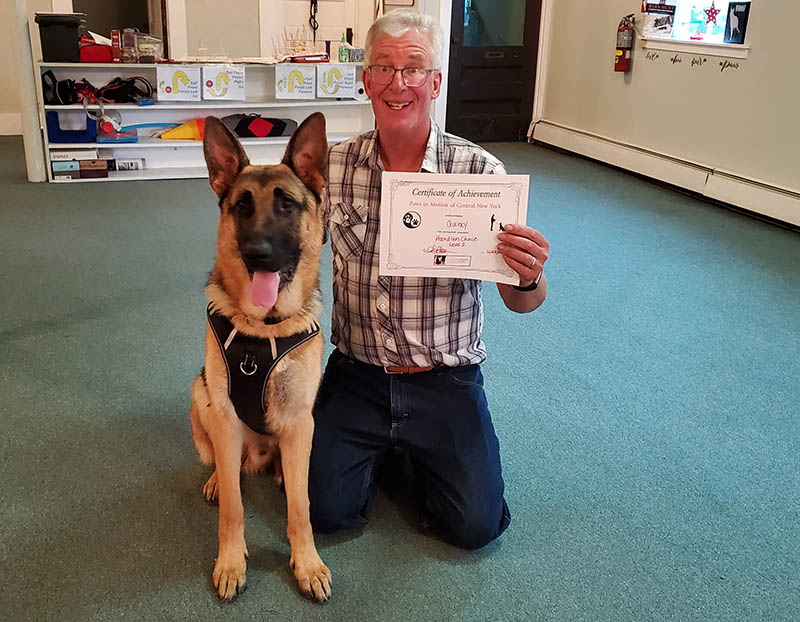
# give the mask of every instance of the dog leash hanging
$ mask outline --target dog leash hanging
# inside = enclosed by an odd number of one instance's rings
[[[316,17],[318,10],[318,0],[310,0],[310,10],[309,25],[312,31],[313,42],[316,43],[316,37],[319,24]]]
[[[318,10],[318,0],[310,0],[310,10],[309,25],[312,31],[313,41],[316,44],[316,37],[319,24],[316,17]]]

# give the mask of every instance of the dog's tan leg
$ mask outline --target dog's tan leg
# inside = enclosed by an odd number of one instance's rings
[[[218,418],[211,431],[211,438],[214,449],[219,505],[219,551],[212,579],[221,599],[230,601],[244,591],[246,583],[246,561],[247,551],[244,536],[244,516],[240,485],[240,473],[242,449],[242,432],[239,420],[232,413],[218,413]]]
[[[190,410],[190,416],[193,440],[201,461],[207,464],[213,464],[213,449],[211,441],[202,424],[201,409],[206,409],[210,407],[207,389],[204,385],[202,377],[198,376],[192,384],[192,396],[193,400]]]
[[[331,573],[321,559],[315,547],[309,513],[308,482],[309,463],[314,424],[310,411],[301,415],[280,435],[279,442],[287,502],[288,516],[288,524],[287,533],[291,548],[291,563],[295,576],[302,591],[320,601],[327,600],[331,594]]]
[[[281,458],[280,449],[278,448],[273,459],[274,479],[275,483],[279,488],[283,487],[283,472]]]

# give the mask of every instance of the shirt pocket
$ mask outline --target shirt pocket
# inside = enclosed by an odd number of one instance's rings
[[[331,205],[329,220],[329,226],[333,250],[346,258],[360,256],[363,252],[365,236],[367,227],[367,219],[368,205],[356,205],[348,203],[336,203]]]

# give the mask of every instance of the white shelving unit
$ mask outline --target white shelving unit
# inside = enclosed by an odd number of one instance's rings
[[[156,88],[156,64],[54,63],[40,62],[35,64],[38,104],[43,144],[47,162],[48,181],[58,183],[192,178],[207,177],[201,141],[185,140],[163,140],[152,136],[158,128],[139,129],[139,141],[135,143],[67,143],[51,142],[47,133],[45,111],[57,111],[63,129],[82,127],[85,114],[82,105],[44,105],[41,75],[51,69],[58,80],[72,79],[78,81],[85,78],[94,86],[101,87],[117,76],[124,77],[143,76]],[[253,112],[269,118],[293,119],[299,123],[314,111],[321,111],[326,117],[329,145],[341,141],[373,128],[374,119],[369,101],[325,99],[299,100],[276,99],[274,89],[274,65],[246,64],[246,101],[206,100],[198,102],[160,102],[147,106],[135,104],[105,104],[106,110],[119,110],[123,125],[161,122],[166,123],[181,123],[196,118]],[[130,171],[110,171],[108,178],[89,178],[65,180],[54,180],[49,152],[72,149],[108,149],[116,157],[144,159],[146,169]],[[289,136],[240,139],[252,164],[276,164],[281,161]],[[357,80],[361,79],[361,65],[357,64]],[[181,63],[188,66],[202,66],[202,63]]]

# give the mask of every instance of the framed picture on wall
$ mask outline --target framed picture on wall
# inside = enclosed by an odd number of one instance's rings
[[[750,7],[750,2],[729,2],[728,7],[728,12],[725,30],[724,43],[742,44],[744,42]]]

